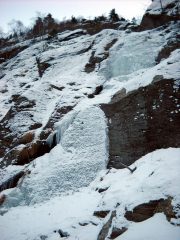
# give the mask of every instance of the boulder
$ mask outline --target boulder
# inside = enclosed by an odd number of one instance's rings
[[[125,227],[120,228],[122,229],[114,227],[113,226],[111,234],[109,239],[115,239],[126,231],[127,231],[127,228]]]
[[[173,213],[173,208],[171,204],[172,198],[170,197],[167,199],[163,199],[155,200],[151,201],[148,203],[141,204],[137,206],[132,210],[134,211],[127,211],[125,214],[125,218],[130,221],[137,222],[141,222],[151,217],[156,213],[158,213],[163,212],[166,216],[167,220],[170,221],[172,217],[173,218],[176,218],[174,211]]]
[[[99,218],[104,218],[108,215],[110,211],[109,210],[105,211],[103,210],[101,211],[95,211],[93,215]]]
[[[102,91],[103,90],[103,86],[102,85],[98,85],[100,86],[97,86],[94,92],[88,95],[88,98],[93,98],[96,96],[94,95],[99,95]]]

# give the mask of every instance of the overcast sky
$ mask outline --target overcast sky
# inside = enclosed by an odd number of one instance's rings
[[[7,23],[13,19],[20,20],[27,26],[31,24],[33,20],[32,20],[36,15],[37,11],[44,13],[51,13],[54,18],[61,20],[65,17],[69,18],[73,15],[77,17],[79,16],[83,16],[87,18],[97,16],[103,14],[108,14],[111,9],[115,8],[118,14],[128,19],[132,19],[133,16],[137,17],[138,16],[142,16],[144,12],[147,7],[151,2],[151,0],[0,0],[0,25],[4,31],[8,31],[8,27]]]

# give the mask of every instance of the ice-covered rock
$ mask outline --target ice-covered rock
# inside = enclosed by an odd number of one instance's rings
[[[29,41],[21,42],[12,47],[19,50],[1,64],[0,83],[0,157],[0,183],[2,187],[0,217],[1,239],[6,240],[15,238],[19,239],[40,240],[44,239],[53,240],[65,235],[68,240],[97,240],[98,236],[111,239],[114,235],[121,234],[131,240],[133,230],[138,237],[138,229],[155,226],[154,222],[159,221],[164,231],[166,226],[169,232],[166,239],[175,239],[178,234],[180,193],[178,185],[179,179],[178,171],[179,167],[179,129],[178,125],[179,113],[179,71],[180,53],[178,49],[179,21],[169,22],[173,20],[178,20],[178,16],[175,12],[177,5],[175,0],[170,6],[168,1],[164,1],[164,13],[159,12],[159,1],[154,1],[143,19],[151,22],[144,22],[140,28],[131,28],[124,32],[125,26],[118,29],[118,23],[105,23],[100,26],[109,26],[118,30],[106,29],[97,33],[97,29],[66,31],[53,38],[46,36]],[[154,216],[143,223],[135,225],[129,221],[129,216],[134,217],[132,211],[136,213],[149,207],[149,203],[158,204],[158,209],[151,211],[149,216]],[[120,162],[130,167],[133,171],[126,169],[112,169],[106,170],[107,166],[120,168]],[[171,219],[169,224],[164,218],[163,213]],[[164,208],[172,211],[170,216]],[[163,25],[167,25],[155,29],[151,28]],[[156,16],[160,20],[153,22]],[[147,238],[142,233],[141,239]],[[22,46],[27,46],[23,51]]]

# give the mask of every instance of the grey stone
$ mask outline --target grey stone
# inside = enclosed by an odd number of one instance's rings
[[[118,95],[115,96],[116,100],[115,102],[113,98],[111,103],[102,105],[101,107],[104,111],[108,119],[109,137],[109,159],[108,168],[114,167],[115,168],[123,168],[122,163],[129,166],[142,156],[157,149],[172,147],[180,147],[179,111],[178,106],[180,97],[179,88],[172,79],[162,79],[153,83],[146,87],[142,87],[125,95],[123,98],[121,93],[118,101]]]

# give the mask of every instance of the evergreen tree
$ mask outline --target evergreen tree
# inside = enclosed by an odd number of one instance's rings
[[[54,29],[55,27],[55,21],[51,14],[49,13],[43,20],[43,26],[44,28],[46,33],[48,33]]]
[[[32,30],[33,36],[42,36],[44,33],[44,28],[43,19],[41,17],[37,17],[37,18],[34,25]]]
[[[95,22],[99,22],[106,21],[108,19],[103,15],[96,17],[94,19]]]
[[[115,9],[112,9],[109,14],[109,18],[111,21],[116,22],[120,20],[119,16],[116,12]]]
[[[73,15],[71,18],[71,23],[76,24],[78,23],[78,21]]]
[[[19,38],[17,37],[22,36],[25,31],[25,28],[23,23],[19,20],[13,20],[15,19],[11,20],[8,24],[10,28],[11,33],[12,33],[14,38]]]

